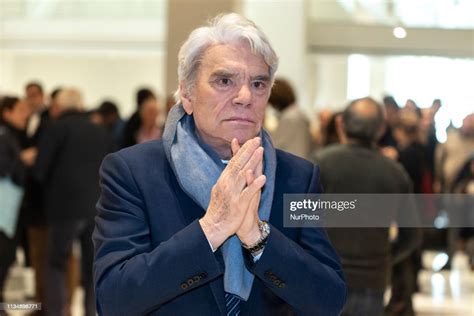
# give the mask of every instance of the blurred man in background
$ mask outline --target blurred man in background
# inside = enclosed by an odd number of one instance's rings
[[[376,143],[383,131],[384,116],[382,107],[371,98],[363,98],[351,102],[342,114],[343,130],[347,143],[332,145],[320,151],[317,155],[316,161],[321,168],[321,180],[325,193],[361,193],[365,194],[386,193],[407,193],[411,192],[410,180],[400,165],[380,154],[376,147]],[[383,315],[384,307],[384,293],[389,282],[392,265],[406,258],[419,245],[420,237],[417,231],[410,229],[401,229],[396,243],[393,247],[395,251],[391,252],[392,246],[389,239],[389,228],[379,228],[328,228],[328,234],[341,259],[349,290],[347,302],[342,315],[347,316],[351,315],[378,316]],[[388,214],[395,213],[392,206],[387,206],[387,209],[379,210]]]
[[[81,273],[85,296],[85,315],[90,316],[95,315],[95,302],[93,289],[92,274],[93,247],[91,238],[94,225],[95,204],[99,195],[98,178],[98,170],[103,157],[111,150],[112,142],[105,128],[89,121],[82,111],[83,105],[82,97],[78,89],[64,88],[59,93],[57,102],[60,117],[50,126],[41,139],[38,150],[38,156],[35,168],[36,175],[43,188],[43,198],[48,228],[46,274],[46,300],[43,305],[47,315],[63,315],[67,312],[65,271],[74,240],[80,240],[81,248]]]
[[[27,83],[25,87],[25,93],[26,101],[29,107],[32,114],[29,120],[27,128],[27,133],[30,138],[35,134],[37,130],[40,125],[43,113],[46,109],[46,104],[44,92],[43,87],[38,81],[32,81]]]

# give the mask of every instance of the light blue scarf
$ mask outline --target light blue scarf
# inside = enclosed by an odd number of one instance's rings
[[[163,140],[165,152],[181,187],[196,203],[206,210],[209,204],[211,190],[217,181],[225,166],[214,151],[200,140],[196,134],[193,117],[186,114],[181,104],[177,104],[171,109],[166,122]],[[246,301],[249,296],[255,276],[246,269],[239,239],[235,235],[227,239],[221,247],[225,264],[224,283],[224,288],[226,292],[234,294]],[[276,154],[270,137],[263,129],[261,134],[264,151],[264,173],[267,179],[262,192],[259,208],[259,215],[261,220],[269,220],[273,198],[276,164]]]

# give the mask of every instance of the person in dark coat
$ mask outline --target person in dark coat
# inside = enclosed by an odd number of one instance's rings
[[[18,186],[24,187],[26,163],[30,162],[32,158],[29,152],[22,149],[27,141],[26,132],[26,128],[30,112],[26,103],[15,97],[6,96],[0,102],[0,179],[9,178]],[[3,289],[8,273],[9,268],[15,259],[17,246],[19,241],[19,231],[18,226],[22,225],[23,221],[19,218],[13,237],[0,230],[0,302],[5,302],[3,295]]]
[[[80,240],[81,246],[81,257],[82,279],[85,292],[85,315],[95,315],[95,301],[93,291],[92,272],[93,248],[91,237],[94,224],[93,219],[96,213],[95,204],[99,195],[98,179],[98,170],[103,157],[112,149],[112,141],[109,134],[103,126],[93,124],[82,111],[82,100],[81,95],[76,89],[64,88],[58,95],[59,117],[46,131],[39,144],[37,161],[35,167],[35,173],[38,180],[43,185],[43,198],[48,228],[48,242],[46,270],[46,299],[44,306],[48,315],[63,315],[66,300],[65,277],[66,264],[70,254],[74,240]]]
[[[116,104],[111,101],[107,100],[102,102],[98,109],[97,108],[97,113],[102,117],[102,123],[106,128],[112,135],[115,142],[115,147],[118,149],[122,142],[123,132],[125,122],[121,119],[119,110]]]
[[[377,142],[380,147],[392,147],[396,149],[397,143],[393,134],[393,129],[398,120],[399,112],[400,112],[400,108],[395,100],[392,96],[386,96],[383,98],[383,102],[386,114],[384,130],[383,134],[380,136]]]
[[[315,158],[321,169],[321,180],[325,193],[349,193],[376,194],[409,193],[411,189],[410,181],[406,173],[399,164],[384,156],[376,149],[376,143],[383,129],[383,112],[381,106],[371,98],[363,98],[351,102],[342,113],[343,127],[346,143],[331,145],[320,151]],[[347,316],[351,315],[380,316],[384,311],[384,292],[390,281],[391,265],[408,257],[420,242],[419,231],[400,228],[398,240],[391,251],[392,246],[389,240],[389,230],[386,226],[373,228],[328,228],[328,234],[341,259],[349,290],[348,299],[342,315]],[[387,209],[379,210],[390,215],[392,206],[387,205]]]
[[[417,115],[413,112],[408,110],[403,110],[398,121],[393,130],[395,139],[397,143],[398,156],[398,160],[404,168],[412,181],[414,193],[424,193],[422,185],[423,177],[424,174],[427,169],[427,164],[425,154],[425,147],[419,140],[419,129],[420,121]]]
[[[393,134],[397,144],[398,158],[399,162],[407,173],[412,183],[413,192],[418,194],[423,193],[423,178],[427,172],[426,151],[425,146],[419,141],[420,137],[420,118],[417,110],[413,108],[415,102],[411,101],[406,104],[412,104],[411,107],[407,107],[400,111],[399,118],[393,129]],[[412,297],[418,287],[417,282],[417,274],[422,269],[421,256],[421,248],[417,248],[409,257],[394,265],[392,272],[393,278],[391,296],[390,301],[386,309],[386,314],[391,316],[402,315],[406,316],[414,314],[412,301]]]

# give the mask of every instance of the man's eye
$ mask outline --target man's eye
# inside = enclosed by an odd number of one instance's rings
[[[228,78],[220,78],[222,79],[218,79],[217,82],[219,85],[223,86],[227,86],[231,84],[233,82]]]
[[[255,81],[254,83],[253,81],[253,86],[258,89],[263,89],[267,86],[266,85],[263,81]]]

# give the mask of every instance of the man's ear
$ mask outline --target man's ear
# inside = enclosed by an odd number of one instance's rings
[[[190,97],[188,91],[187,91],[184,83],[182,82],[180,82],[180,90],[181,92],[180,99],[184,109],[187,114],[190,115],[193,113],[193,105]]]

